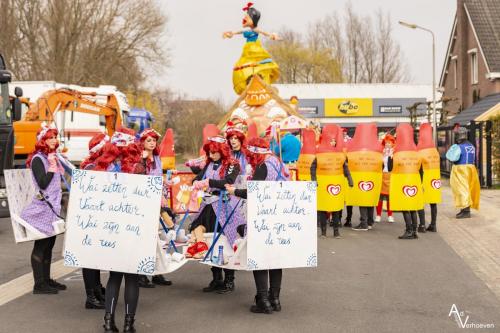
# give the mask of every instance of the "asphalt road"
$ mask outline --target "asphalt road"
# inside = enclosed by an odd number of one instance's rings
[[[230,295],[206,294],[200,291],[212,278],[208,267],[195,263],[189,263],[168,277],[175,282],[173,286],[141,290],[136,326],[138,332],[397,332],[463,332],[453,315],[449,316],[452,306],[463,312],[463,322],[479,324],[495,324],[494,328],[485,331],[500,331],[500,301],[485,284],[442,238],[440,234],[423,233],[418,240],[397,240],[403,229],[402,216],[396,215],[396,224],[378,223],[371,231],[363,232],[341,229],[342,239],[332,239],[332,229],[328,230],[328,238],[318,240],[318,269],[289,269],[284,271],[281,300],[283,308],[282,312],[269,315],[252,314],[248,310],[252,303],[255,291],[251,272],[236,272],[236,290]],[[0,332],[101,332],[103,312],[99,310],[85,310],[83,282],[79,270],[61,279],[68,285],[68,290],[56,295],[24,295],[0,307]],[[14,245],[9,219],[1,219],[0,224],[0,285],[30,271],[29,259],[32,243]],[[121,330],[123,317],[123,298],[118,305],[117,324]],[[62,236],[56,248],[55,260],[60,259]],[[359,217],[355,208],[354,222]],[[106,282],[106,273],[101,278]]]

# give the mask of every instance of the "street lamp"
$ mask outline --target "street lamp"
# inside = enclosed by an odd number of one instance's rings
[[[435,70],[435,36],[432,30],[413,24],[412,24],[401,21],[399,21],[399,24],[408,28],[415,29],[419,29],[431,33],[432,37],[432,62],[433,60],[432,69],[432,79],[433,113],[433,129],[434,127],[433,136],[434,141],[437,146],[437,125],[436,102],[436,93]]]

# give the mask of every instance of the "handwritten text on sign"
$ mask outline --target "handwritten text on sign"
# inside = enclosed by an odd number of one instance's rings
[[[156,249],[156,244],[162,186],[162,177],[116,173],[74,170],[69,202],[65,243],[65,265],[131,273],[150,274],[154,272]]]
[[[287,182],[253,181],[248,183],[248,223],[247,227],[248,233],[248,268],[256,270],[265,269],[302,267],[315,267],[317,263],[316,208],[316,187],[315,182]]]

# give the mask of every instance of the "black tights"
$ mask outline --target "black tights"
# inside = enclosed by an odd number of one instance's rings
[[[346,222],[350,222],[352,218],[353,208],[353,206],[346,206],[346,214],[347,212],[346,218]],[[342,211],[341,209],[339,218],[342,219]]]
[[[317,217],[320,224],[322,235],[326,235],[327,225],[327,216],[328,212],[324,211],[317,211]],[[333,212],[332,213],[333,226],[334,230],[338,230],[339,228],[341,218],[342,210],[337,211]]]
[[[416,231],[417,227],[417,211],[403,211],[403,217],[405,222],[406,228],[406,229],[410,231],[411,230]]]
[[[35,284],[38,284],[46,282],[50,279],[50,269],[52,257],[52,252],[56,239],[56,235],[51,237],[37,240],[34,241],[34,245],[33,250],[31,256],[31,262]]]
[[[437,215],[437,204],[435,203],[431,203],[430,206],[431,216],[431,220],[430,224],[432,225],[436,225]],[[418,211],[418,215],[420,223],[420,225],[426,226],[425,225],[425,209],[423,209]]]
[[[105,306],[106,311],[113,314],[115,311],[119,295],[120,288],[122,279],[123,276],[125,280],[125,293],[124,297],[125,301],[125,308],[126,314],[130,314],[134,315],[136,312],[138,302],[139,292],[139,288],[138,279],[139,275],[133,274],[110,271],[109,276],[108,282],[106,287]]]
[[[254,278],[257,291],[257,294],[262,293],[267,293],[270,285],[270,288],[279,290],[281,288],[282,274],[282,269],[275,269],[271,270],[257,270],[253,271]]]
[[[84,280],[85,289],[88,290],[99,288],[101,287],[100,274],[100,270],[92,269],[82,268],[83,282]]]

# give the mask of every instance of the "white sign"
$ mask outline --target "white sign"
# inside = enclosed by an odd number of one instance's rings
[[[88,171],[76,169],[73,173],[67,219],[64,258],[66,266],[82,267],[130,273],[153,274],[155,269],[156,253],[161,195],[162,191],[162,177],[119,173]]]
[[[47,235],[37,229],[28,222],[21,218],[22,212],[24,208],[31,204],[35,197],[37,191],[33,182],[31,169],[13,169],[9,170],[4,170],[5,180],[8,199],[10,216],[16,243],[46,238],[59,234],[64,232],[64,220],[57,220],[53,222],[54,230],[54,234],[50,235]],[[46,209],[50,209],[48,205],[47,205]]]
[[[303,267],[317,267],[317,205],[316,182],[290,181],[248,181],[248,196],[247,203],[248,207],[247,234],[247,269],[252,270]]]

